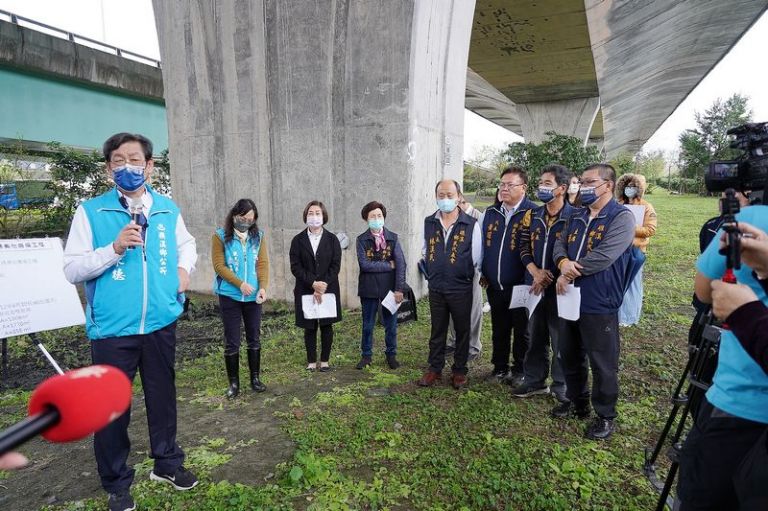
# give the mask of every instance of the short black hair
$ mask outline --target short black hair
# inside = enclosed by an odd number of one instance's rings
[[[600,177],[605,180],[611,182],[615,184],[616,180],[616,170],[611,164],[607,163],[594,163],[587,166],[583,171],[584,172],[592,170],[597,170]]]
[[[528,177],[527,173],[525,169],[519,166],[515,165],[510,165],[502,171],[500,175],[500,179],[504,177],[505,175],[510,174],[515,174],[519,176],[523,182],[526,186],[528,183]]]
[[[559,186],[563,185],[568,186],[571,178],[573,177],[573,173],[568,168],[563,165],[557,164],[552,163],[545,166],[541,170],[542,175],[546,173],[552,174],[554,176],[556,184]]]
[[[147,138],[140,134],[134,134],[123,132],[110,136],[105,142],[103,146],[103,153],[105,161],[109,162],[111,158],[111,154],[126,142],[137,142],[141,144],[145,159],[148,160],[152,159],[153,151],[153,143]]]
[[[462,196],[462,192],[460,184],[455,180],[449,180],[452,181],[456,188],[457,194]],[[446,181],[446,179],[442,179],[437,182],[437,183],[435,187],[435,195],[437,194],[437,190],[441,182]]]
[[[313,206],[317,206],[321,208],[323,219],[323,226],[328,222],[329,218],[327,210],[323,202],[317,200],[313,200],[308,203],[305,207],[303,213],[303,220],[306,224],[306,219],[308,214],[308,210]]]
[[[377,201],[372,201],[367,204],[363,207],[361,211],[361,215],[363,220],[367,220],[370,212],[376,209],[380,209],[382,212],[384,218],[386,219],[387,215],[387,211],[385,206],[381,203]]]
[[[224,241],[228,242],[232,240],[234,233],[234,217],[244,215],[252,210],[254,213],[254,222],[248,231],[249,235],[253,237],[257,234],[259,229],[257,224],[258,216],[258,210],[253,200],[246,198],[238,200],[229,212],[225,220],[224,230],[225,232],[225,237]]]

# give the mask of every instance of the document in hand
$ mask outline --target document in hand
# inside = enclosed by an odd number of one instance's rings
[[[566,289],[566,293],[562,295],[558,294],[557,297],[558,317],[572,321],[577,321],[580,317],[580,305],[581,299],[580,292],[580,288],[576,287],[572,284],[569,284]]]
[[[526,285],[513,286],[511,301],[509,307],[510,309],[526,307],[529,318],[540,301],[542,297],[541,295],[537,295],[530,292],[532,286]]]
[[[337,316],[336,298],[335,294],[331,293],[322,294],[322,302],[318,304],[314,299],[314,295],[302,295],[302,309],[305,319],[314,319],[333,318]]]
[[[625,205],[625,207],[629,209],[633,214],[635,221],[636,226],[642,226],[644,222],[645,210],[645,206],[641,205]]]
[[[403,302],[399,303],[395,301],[394,293],[390,290],[380,304],[388,309],[390,313],[395,314]]]

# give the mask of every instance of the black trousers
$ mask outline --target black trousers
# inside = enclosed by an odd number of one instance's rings
[[[241,322],[245,327],[245,333],[248,349],[260,350],[260,329],[262,313],[262,305],[255,302],[241,302],[219,294],[220,311],[223,323],[225,340],[225,355],[233,355],[239,352],[241,341]]]
[[[469,352],[469,347],[471,324],[471,314],[473,299],[472,291],[469,287],[465,292],[441,292],[429,290],[429,299],[431,318],[431,334],[429,342],[429,356],[428,361],[430,371],[440,373],[445,365],[445,351],[449,322],[452,318],[456,336],[456,341],[452,371],[458,374],[468,374],[467,363]]]
[[[487,287],[487,294],[491,310],[492,338],[492,353],[491,362],[493,363],[495,372],[507,372],[510,368],[510,351],[512,355],[512,371],[516,373],[522,373],[526,354],[529,344],[529,335],[527,311],[523,308],[509,309],[512,293],[512,286],[504,290],[495,290]],[[511,340],[514,331],[514,341]]]
[[[587,404],[591,398],[588,386],[588,372],[590,365],[592,372],[592,382],[591,403],[597,415],[603,418],[612,419],[616,417],[616,406],[619,389],[618,380],[619,340],[618,311],[610,314],[581,314],[579,321],[567,321],[561,319],[559,344],[560,358],[567,388],[566,395],[569,400],[579,405]]]
[[[323,325],[319,327],[321,334],[321,349],[320,362],[328,362],[330,355],[333,339],[333,324]],[[309,363],[317,363],[317,328],[312,329],[304,329],[304,338],[308,364]]]
[[[680,456],[680,472],[677,492],[677,496],[680,501],[679,511],[728,510],[735,510],[740,508],[733,480],[742,461],[768,425],[733,416],[713,406],[708,400],[704,398],[696,420],[684,443]]]
[[[154,472],[162,474],[173,474],[182,465],[185,455],[176,442],[177,419],[175,373],[176,322],[149,334],[100,339],[91,342],[93,364],[107,364],[122,369],[132,382],[138,369],[143,387],[148,423],[151,456],[154,460]],[[125,464],[130,452],[130,440],[127,432],[130,419],[130,408],[123,415],[94,435],[94,450],[102,486],[108,493],[115,493],[129,488],[134,479],[134,470]]]
[[[560,321],[558,314],[555,288],[549,288],[544,294],[530,319],[530,344],[525,357],[524,370],[524,381],[528,384],[538,386],[545,385],[551,367],[552,383],[551,388],[555,390],[560,389],[565,389],[565,382],[560,362],[558,356]],[[550,343],[552,355],[550,363]]]

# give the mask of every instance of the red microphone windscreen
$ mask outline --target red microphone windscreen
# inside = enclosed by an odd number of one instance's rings
[[[52,442],[67,442],[81,439],[101,429],[123,414],[131,404],[131,382],[122,370],[106,365],[95,365],[70,371],[64,374],[51,377],[38,386],[33,392],[28,405],[29,416],[41,412],[50,406],[55,407],[60,414],[60,421],[42,433],[43,437]]]

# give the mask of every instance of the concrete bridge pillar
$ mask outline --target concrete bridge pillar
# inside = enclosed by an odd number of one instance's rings
[[[559,134],[577,137],[586,145],[593,124],[600,108],[600,99],[595,97],[543,102],[517,103],[517,110],[525,142],[539,143],[546,139],[545,132],[554,131]]]
[[[346,305],[356,305],[358,267],[354,251],[355,237],[367,227],[359,213],[366,202],[378,199],[388,207],[387,225],[400,235],[409,265],[409,282],[421,288],[415,264],[420,256],[423,217],[434,209],[434,183],[441,177],[461,179],[465,82],[474,0],[322,0],[308,2],[289,0],[173,1],[153,0],[163,63],[163,77],[168,116],[174,197],[180,204],[191,232],[197,237],[200,257],[192,289],[210,291],[213,273],[210,261],[210,237],[236,199],[250,196],[258,204],[259,218],[269,237],[271,268],[270,296],[290,300],[293,283],[288,260],[289,241],[304,228],[301,213],[308,200],[323,200],[330,213],[329,230],[346,233],[352,244],[344,253],[341,276],[342,300]]]

